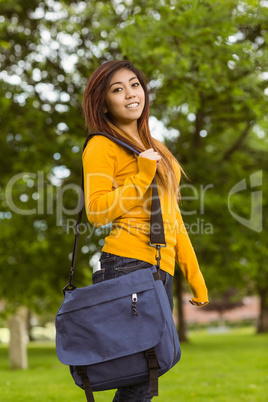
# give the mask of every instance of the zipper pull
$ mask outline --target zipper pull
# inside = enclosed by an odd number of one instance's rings
[[[137,308],[137,304],[136,306],[138,298],[136,293],[135,293],[133,294],[132,295],[132,310],[134,315],[137,316],[138,316]]]

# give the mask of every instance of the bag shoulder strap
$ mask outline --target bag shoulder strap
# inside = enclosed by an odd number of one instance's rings
[[[119,139],[112,136],[106,133],[102,132],[93,132],[88,135],[85,141],[83,146],[83,150],[85,149],[88,143],[91,138],[97,135],[103,136],[120,145],[121,145],[126,148],[139,155],[140,152],[131,146],[129,144],[125,143]]]
[[[150,240],[149,245],[156,248],[156,259],[158,271],[160,270],[160,265],[161,255],[160,251],[161,247],[166,247],[166,245],[162,215],[160,200],[156,180],[156,175],[151,183],[152,191],[151,213],[150,224]],[[82,167],[82,182],[81,189],[82,189],[79,201],[79,211],[77,221],[75,225],[75,237],[72,256],[71,266],[69,276],[69,282],[63,289],[64,294],[68,290],[73,290],[76,288],[73,284],[73,277],[75,268],[75,264],[78,247],[79,233],[80,235],[79,227],[82,217],[84,205],[84,178],[83,165]],[[120,140],[106,133],[100,132],[93,132],[88,135],[84,143],[83,152],[89,141],[93,136],[98,135],[102,135],[137,154],[137,155],[141,154],[136,149]]]

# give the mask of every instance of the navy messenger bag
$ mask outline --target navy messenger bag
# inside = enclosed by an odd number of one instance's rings
[[[164,374],[180,360],[181,352],[180,345],[168,298],[160,276],[160,248],[165,246],[165,240],[161,209],[155,177],[152,183],[152,201],[150,245],[156,248],[156,264],[150,268],[141,269],[119,277],[81,288],[76,288],[73,284],[73,279],[82,211],[81,206],[77,222],[69,284],[64,287],[64,300],[56,315],[56,350],[58,358],[63,364],[68,365],[76,385],[85,390],[86,397],[88,402],[94,402],[93,391],[99,391],[134,385],[150,381],[151,396],[158,396],[158,377]],[[103,135],[137,153],[132,147],[104,133],[91,133],[84,146],[93,135]],[[82,193],[80,205],[85,201]],[[160,228],[154,232],[151,227]]]

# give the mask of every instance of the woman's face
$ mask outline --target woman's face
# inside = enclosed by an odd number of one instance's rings
[[[144,108],[145,102],[145,93],[135,73],[130,70],[124,68],[116,72],[111,79],[108,91],[105,100],[106,105],[104,109],[105,113],[109,112],[112,115],[114,124],[119,126],[133,123],[133,121],[137,121],[140,117]]]

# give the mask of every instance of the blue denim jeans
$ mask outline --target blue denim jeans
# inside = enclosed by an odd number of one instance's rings
[[[118,256],[110,253],[102,252],[100,259],[101,269],[97,271],[92,275],[93,284],[106,280],[112,279],[140,269],[144,269],[152,267],[153,265],[147,262],[138,259]],[[113,400],[113,402],[148,402],[152,400],[150,393],[150,386],[149,382],[138,384],[138,385],[126,387],[122,387],[117,390]],[[161,278],[167,293],[171,309],[173,309],[173,277],[165,271],[160,270]]]

